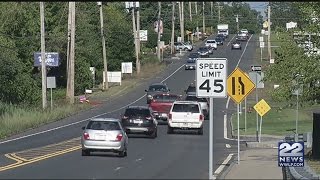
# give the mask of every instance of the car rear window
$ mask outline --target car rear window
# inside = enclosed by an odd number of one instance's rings
[[[207,40],[207,43],[215,43],[215,41],[213,40]]]
[[[184,112],[199,113],[199,108],[198,104],[174,104],[172,111],[173,112]]]
[[[203,102],[207,102],[207,99],[205,98],[199,98],[195,96],[187,96],[186,99],[188,101],[192,101]]]
[[[143,109],[133,108],[130,108],[126,109],[126,110],[124,115],[127,116],[149,116],[150,114],[150,110],[148,109]]]
[[[121,130],[120,126],[118,122],[110,121],[90,121],[87,126],[87,129],[96,130]]]
[[[149,87],[149,91],[163,91],[167,90],[166,86],[160,85],[152,85]]]
[[[172,102],[178,99],[178,96],[176,95],[154,95],[153,98],[155,101],[171,102]]]

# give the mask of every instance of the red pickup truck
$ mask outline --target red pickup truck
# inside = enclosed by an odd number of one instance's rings
[[[169,94],[157,94],[153,95],[151,102],[149,105],[153,112],[153,114],[156,118],[158,120],[162,120],[163,122],[167,122],[168,115],[172,105],[174,101],[179,100],[181,99],[181,95],[171,94],[167,93]]]

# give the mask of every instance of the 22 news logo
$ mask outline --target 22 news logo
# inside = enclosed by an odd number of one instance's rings
[[[281,167],[303,167],[304,165],[304,142],[279,142],[278,147],[278,166]]]

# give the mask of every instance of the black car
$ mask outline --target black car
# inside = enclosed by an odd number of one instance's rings
[[[164,93],[168,93],[170,90],[166,84],[162,83],[155,83],[151,85],[150,85],[148,89],[145,90],[146,93],[147,91],[147,104],[149,104],[151,102],[152,98],[153,95],[156,94],[163,92]]]
[[[157,128],[158,124],[154,117],[152,113],[152,110],[145,106],[131,106],[127,107],[124,114],[121,119],[122,125],[127,134],[144,134],[149,136],[153,138],[157,138]]]
[[[196,88],[194,83],[191,83],[185,91],[186,94],[190,94],[188,93],[193,92],[195,93],[196,92]]]
[[[218,34],[216,37],[221,38],[224,42],[226,38],[227,37],[222,34]]]
[[[223,45],[224,41],[222,37],[217,36],[215,39],[215,40],[217,43],[217,45]]]
[[[191,53],[188,57],[188,58],[185,65],[185,70],[191,70],[189,69],[195,70],[196,64],[196,60],[201,56],[197,53]]]

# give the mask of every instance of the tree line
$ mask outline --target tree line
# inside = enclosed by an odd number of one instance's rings
[[[34,62],[33,54],[40,51],[40,8],[38,2],[1,2],[0,11],[0,19],[2,23],[0,26],[0,61],[1,65],[0,70],[0,101],[6,103],[29,105],[38,105],[41,101],[41,68],[33,66]],[[99,8],[96,2],[78,2],[76,5],[76,22],[75,53],[75,95],[83,94],[85,88],[92,87],[92,79],[89,67],[96,67],[96,83],[98,84],[102,82],[103,63],[100,30],[100,21]],[[117,71],[121,70],[121,62],[133,62],[135,68],[135,59],[132,24],[132,15],[126,11],[124,2],[103,3],[104,18],[106,37],[106,43],[108,66],[108,70],[113,71]],[[60,62],[60,67],[48,67],[47,76],[56,76],[57,88],[65,88],[67,80],[66,71],[67,37],[68,9],[68,2],[45,2],[45,30],[46,52],[59,52]],[[231,29],[235,29],[236,25],[234,14],[241,14],[240,23],[240,28],[247,28],[253,31],[258,31],[262,22],[260,13],[251,9],[247,3],[233,3],[231,4],[221,4],[221,19],[220,23],[229,23]],[[157,36],[154,30],[153,24],[157,19],[157,2],[140,2],[141,28],[148,30],[148,41],[142,46],[151,49],[155,47],[157,42]],[[195,31],[197,26],[202,27],[202,2],[198,4],[198,14],[195,14],[195,6],[193,1],[192,6],[193,21],[188,20],[189,15],[188,7],[188,3],[185,3],[185,30]],[[171,2],[162,2],[162,11],[161,15],[164,23],[164,33],[161,39],[168,44],[171,38]],[[213,8],[211,15],[210,3],[206,2],[205,6],[206,26],[215,28],[218,23],[218,8],[215,2]],[[180,33],[178,10],[176,16],[175,36],[178,37]],[[144,63],[149,60],[141,56],[141,62]],[[251,20],[246,22],[246,18]]]

